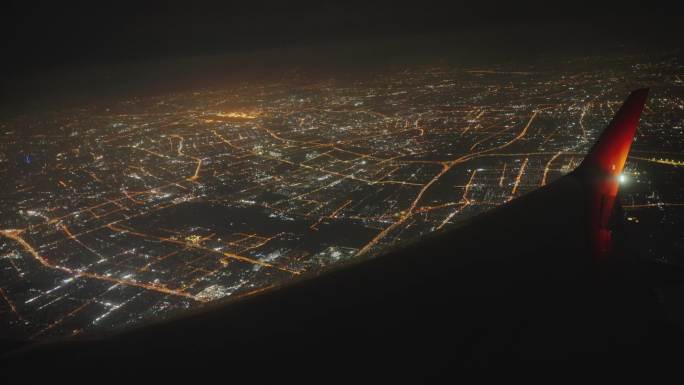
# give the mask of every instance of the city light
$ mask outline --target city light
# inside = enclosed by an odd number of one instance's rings
[[[401,71],[388,70],[357,83],[301,78],[274,83],[267,80],[221,89],[135,98],[114,103],[112,113],[90,108],[43,112],[0,121],[0,168],[7,183],[0,184],[0,266],[4,278],[0,294],[0,319],[21,337],[40,339],[72,335],[75,328],[84,334],[124,327],[224,298],[254,295],[300,275],[313,274],[349,259],[377,255],[402,240],[448,227],[550,184],[578,167],[626,89],[619,88],[654,73],[669,74],[681,69],[665,61],[634,69],[634,56],[614,58],[617,64],[604,73],[601,60],[592,72],[522,71],[518,68],[402,67]],[[650,189],[629,198],[630,224],[642,226],[648,217],[640,211],[684,206],[676,193],[665,203],[656,187],[681,180],[654,180],[658,172],[677,174],[684,164],[678,155],[657,146],[664,141],[682,147],[681,127],[672,127],[672,121],[682,122],[682,98],[661,81],[662,96],[650,105],[639,147],[628,159],[629,173],[618,175],[617,182]],[[597,64],[583,60],[582,68]],[[615,80],[598,84],[596,78]]]

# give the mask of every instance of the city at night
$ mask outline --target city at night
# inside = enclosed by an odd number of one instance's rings
[[[436,9],[413,12],[401,7],[385,15],[386,3],[365,9],[380,21],[361,17],[363,5],[300,4],[274,7],[273,14],[260,15],[258,5],[188,12],[190,22],[201,26],[184,37],[171,26],[186,16],[180,3],[161,11],[150,5],[131,18],[126,7],[108,9],[129,28],[120,36],[114,20],[74,22],[90,12],[78,6],[57,11],[53,5],[15,6],[14,40],[9,38],[0,121],[0,337],[11,382],[32,382],[21,368],[37,361],[56,367],[86,359],[91,370],[135,370],[143,356],[149,365],[186,365],[199,368],[231,361],[249,371],[259,361],[279,372],[326,372],[351,354],[364,357],[356,370],[354,360],[338,364],[350,370],[378,371],[366,380],[404,376],[381,374],[395,365],[408,365],[406,381],[421,382],[455,378],[451,370],[464,367],[526,367],[544,361],[559,365],[594,365],[608,355],[612,365],[649,358],[665,366],[682,358],[671,350],[682,342],[684,283],[684,66],[670,9],[642,7],[621,13],[628,33],[609,34],[619,21],[539,11],[537,1],[483,17],[484,5],[462,5],[464,22],[455,27]],[[632,129],[625,151],[607,153],[622,131]],[[51,60],[24,46],[32,43],[53,53]],[[630,25],[644,16],[644,36]],[[51,14],[73,23],[61,30]],[[81,27],[94,29],[93,35],[76,38]],[[532,19],[544,17],[544,27],[530,27]],[[219,14],[232,13],[224,30]],[[565,35],[566,28],[581,29],[574,38]],[[520,25],[506,20],[508,13],[521,18]],[[615,3],[595,9],[606,15]],[[408,344],[429,352],[423,357]],[[453,353],[437,354],[446,345]],[[415,17],[416,25],[400,27]]]

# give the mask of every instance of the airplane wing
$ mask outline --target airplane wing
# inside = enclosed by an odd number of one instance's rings
[[[541,362],[600,366],[668,359],[662,347],[678,339],[676,330],[665,321],[641,273],[631,261],[610,257],[608,222],[617,191],[617,177],[623,168],[648,90],[639,90],[632,93],[579,168],[556,181],[482,215],[416,240],[408,241],[375,258],[362,258],[312,277],[303,278],[279,288],[234,301],[210,305],[190,314],[97,339],[83,339],[41,344],[10,355],[7,360],[14,376],[26,376],[23,366],[54,368],[57,373],[65,367],[96,370],[110,376],[137,376],[140,371],[160,377],[218,375],[230,380],[237,378],[369,381],[448,379],[458,377],[458,368],[478,366],[515,366]]]
[[[603,260],[610,254],[611,240],[610,230],[608,226],[612,215],[614,202],[617,195],[619,183],[619,177],[624,167],[648,93],[648,89],[640,89],[632,92],[582,163],[576,172],[578,178],[584,183],[586,192],[586,201],[587,229],[589,233],[589,239],[594,257]]]

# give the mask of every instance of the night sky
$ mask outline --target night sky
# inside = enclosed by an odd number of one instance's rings
[[[641,47],[664,46],[680,46],[680,10],[671,1],[565,1],[561,2],[531,1],[500,2],[486,1],[455,1],[443,2],[427,0],[407,4],[391,1],[272,1],[253,0],[240,2],[225,1],[109,2],[76,1],[44,2],[13,1],[4,4],[2,28],[3,40],[2,81],[4,98],[27,89],[21,85],[42,76],[59,76],[60,71],[192,56],[247,52],[266,49],[315,46],[333,47],[337,44],[352,42],[377,46],[379,41],[400,41],[420,35],[433,43],[445,45],[451,51],[484,52],[508,49],[514,56],[517,51],[561,51],[575,49],[601,49],[618,45],[631,45]]]
[[[586,38],[588,31],[627,41],[650,42],[664,39],[675,41],[681,36],[678,21],[681,17],[672,2],[658,1],[529,1],[502,2],[480,1],[423,1],[399,5],[391,1],[290,1],[272,2],[254,0],[239,2],[228,1],[200,2],[196,1],[140,2],[34,2],[18,1],[5,5],[3,26],[5,61],[13,69],[102,62],[164,56],[187,55],[255,49],[297,44],[320,43],[388,36],[397,37],[422,33],[457,33],[475,29],[491,29],[504,34],[520,34],[529,39],[538,39],[539,44],[548,45],[562,33],[565,38]]]

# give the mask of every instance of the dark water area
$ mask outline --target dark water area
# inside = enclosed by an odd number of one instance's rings
[[[323,222],[317,226],[318,231],[309,231],[303,239],[303,245],[310,247],[317,247],[317,245],[330,245],[354,248],[360,248],[373,238],[377,234],[377,230],[366,227],[355,222],[342,220],[331,220],[329,223]]]
[[[138,228],[164,228],[181,229],[204,228],[216,233],[220,236],[228,236],[235,233],[252,233],[261,236],[271,236],[279,234],[288,234],[286,242],[291,249],[307,250],[311,253],[316,253],[330,246],[338,246],[352,248],[359,248],[372,239],[378,230],[366,227],[355,221],[340,219],[322,221],[316,226],[316,230],[310,228],[313,222],[299,218],[278,215],[269,213],[266,209],[256,206],[231,206],[205,202],[189,202],[172,207],[146,217],[135,219],[130,222],[131,226]]]
[[[148,226],[155,225],[177,228],[185,228],[200,227],[228,233],[237,232],[267,234],[276,234],[282,232],[292,232],[297,233],[305,231],[308,227],[306,222],[299,220],[290,221],[271,216],[263,208],[252,206],[231,206],[201,202],[188,202],[166,209],[147,218],[132,221],[144,223]]]

